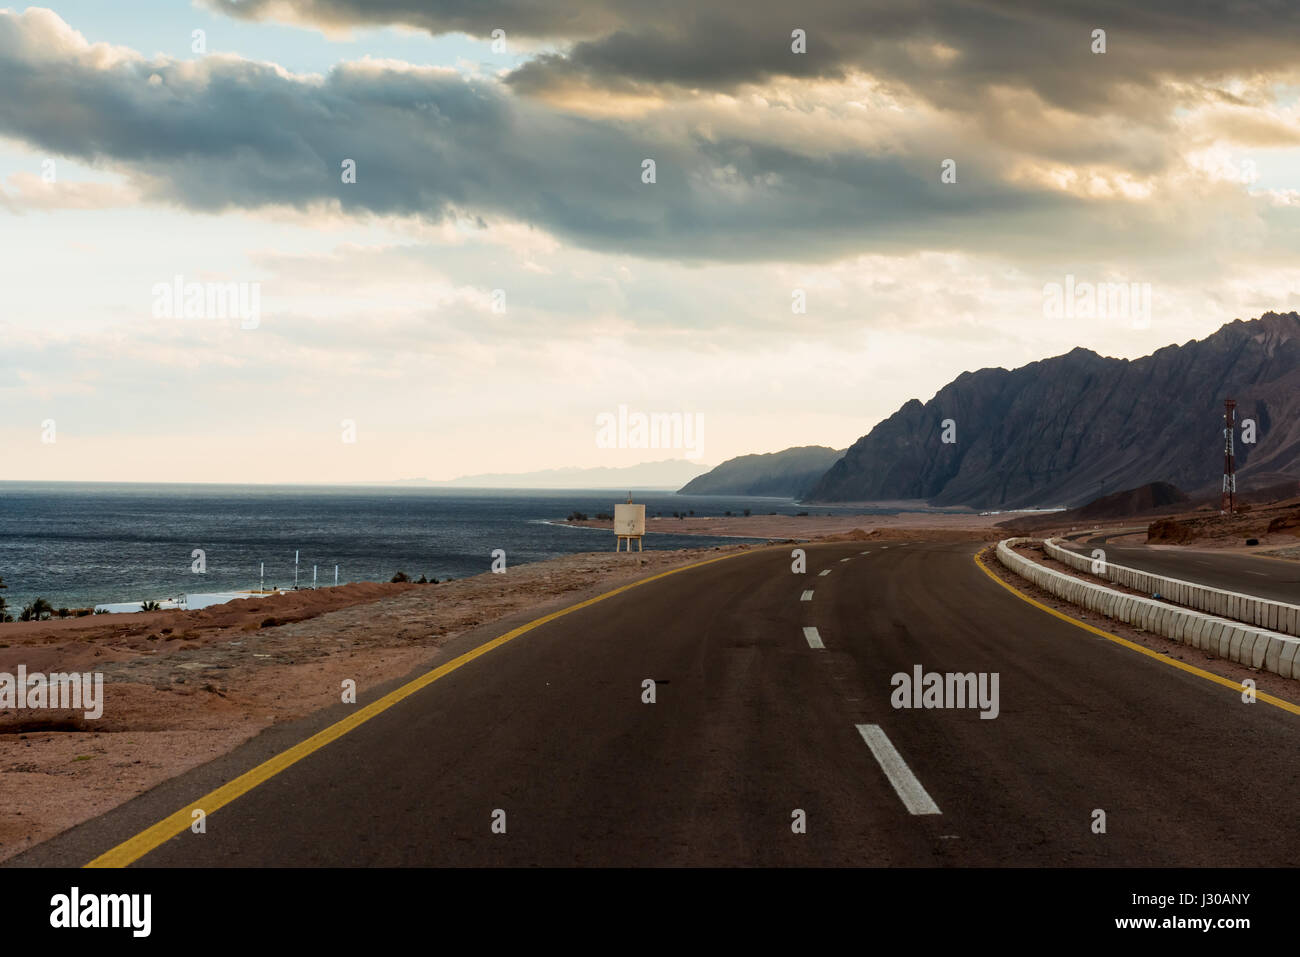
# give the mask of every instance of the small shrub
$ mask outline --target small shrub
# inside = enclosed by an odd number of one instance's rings
[[[405,583],[410,582],[409,576],[405,573],[399,570],[391,579],[391,583]]]

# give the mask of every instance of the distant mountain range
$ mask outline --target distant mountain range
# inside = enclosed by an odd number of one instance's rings
[[[1207,338],[1169,346],[1136,360],[1109,358],[1082,348],[1012,370],[994,368],[964,373],[924,403],[913,398],[843,453],[814,446],[729,460],[680,491],[794,495],[812,503],[926,500],[930,505],[1007,509],[1080,505],[1119,491],[1164,481],[1199,496],[1216,492],[1223,470],[1223,399],[1237,399],[1236,459],[1239,488],[1260,488],[1300,477],[1300,316],[1294,312],[1229,323]],[[824,474],[808,480],[794,465],[815,450],[830,459]],[[1254,424],[1254,436],[1244,428],[1246,419]]]
[[[845,452],[821,446],[803,446],[772,453],[744,455],[725,461],[707,473],[694,479],[679,490],[679,494],[720,494],[787,497],[801,498]]]
[[[807,494],[810,501],[866,501],[890,499],[924,499],[932,504],[1005,508],[1082,504],[1110,492],[1161,480],[1195,493],[1216,487],[1222,474],[1222,418],[1224,398],[1237,399],[1236,452],[1239,480],[1243,487],[1274,483],[1300,474],[1300,316],[1294,312],[1227,324],[1206,339],[1168,346],[1137,360],[1107,358],[1082,348],[1010,371],[998,368],[963,374],[925,403],[913,400],[856,442]],[[1239,423],[1248,418],[1255,422],[1255,443],[1249,443]]]
[[[854,444],[808,493],[812,501],[866,501],[886,499],[925,499],[932,504],[1006,508],[1080,504],[1114,491],[1161,480],[1195,492],[1215,486],[1222,471],[1222,402],[1229,395],[1238,401],[1238,419],[1254,419],[1256,443],[1246,443],[1239,427],[1236,440],[1239,481],[1244,485],[1272,483],[1300,473],[1300,320],[1295,312],[1230,323],[1205,339],[1166,347],[1138,360],[1108,359],[1083,348],[1013,370],[987,369],[961,375],[926,403],[912,400]],[[944,442],[945,421],[951,420],[953,442]]]
[[[708,471],[709,466],[681,459],[644,463],[624,467],[564,468],[518,473],[489,473],[465,476],[445,481],[435,481],[424,478],[407,479],[375,484],[450,488],[595,489],[676,488]]]

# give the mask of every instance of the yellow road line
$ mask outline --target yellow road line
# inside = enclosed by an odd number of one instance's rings
[[[1020,591],[997,576],[981,561],[977,552],[973,557],[977,566],[995,582],[1026,602],[1057,618],[1158,661],[1241,693],[1243,689],[1242,684],[1177,660],[1132,641],[1110,633],[1064,614],[1045,605]],[[1256,699],[1262,701],[1294,714],[1300,715],[1300,706],[1293,703],[1256,690]]]
[[[508,642],[544,624],[634,588],[668,576],[752,552],[743,550],[662,572],[625,585],[533,620],[491,640],[416,678],[307,739],[251,769],[89,862],[85,867],[104,868],[127,866],[189,828],[193,819],[193,811],[200,809],[208,816],[289,767],[439,679]]]

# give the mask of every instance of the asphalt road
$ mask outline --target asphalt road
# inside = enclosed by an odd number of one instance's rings
[[[661,579],[550,622],[477,658],[303,759],[209,816],[205,834],[181,833],[139,859],[142,866],[310,865],[1293,865],[1299,862],[1300,718],[1090,634],[1021,601],[973,564],[974,544],[808,546],[808,572],[793,575],[789,547],[761,550]],[[15,864],[83,864],[263,758],[288,732],[282,729],[22,855]],[[1000,713],[982,720],[977,709],[895,709],[890,678],[919,664],[927,671],[998,673]],[[656,703],[643,703],[644,679],[656,680]],[[795,809],[806,813],[806,834],[791,829]],[[505,811],[505,834],[491,829],[497,809]],[[1097,810],[1105,812],[1105,834],[1092,833]]]
[[[1064,542],[1065,546],[1081,553],[1090,555],[1095,547],[1102,547],[1109,562],[1191,582],[1300,605],[1300,563],[1267,557],[1215,552],[1206,550],[1160,549],[1139,545],[1082,545],[1075,542]]]

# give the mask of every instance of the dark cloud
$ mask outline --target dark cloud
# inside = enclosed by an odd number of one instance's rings
[[[512,35],[546,38],[567,44],[564,53],[539,56],[522,66],[510,80],[519,89],[534,92],[576,83],[609,89],[641,84],[724,90],[776,76],[836,77],[857,69],[903,85],[937,104],[964,108],[992,88],[1007,85],[1033,90],[1047,102],[1070,109],[1095,110],[1111,106],[1125,85],[1151,87],[1169,77],[1192,79],[1291,68],[1300,31],[1300,5],[1291,0],[1153,0],[1137,4],[1124,0],[988,0],[976,4],[965,0],[803,0],[736,0],[726,3],[689,0],[549,0],[545,3],[503,0],[208,0],[209,4],[233,16],[256,19],[283,16],[301,23],[325,26],[403,24],[438,34],[459,31],[486,38],[497,27]],[[790,52],[790,33],[796,27],[808,32],[808,53],[798,56]],[[1107,54],[1090,52],[1092,30],[1107,31]]]
[[[1003,184],[991,158],[963,160],[960,188],[940,184],[938,155],[870,154],[842,147],[811,156],[790,148],[738,138],[659,134],[632,121],[590,120],[515,97],[494,81],[468,81],[452,71],[406,69],[366,62],[339,66],[322,79],[295,77],[266,64],[216,56],[184,63],[87,48],[55,16],[41,11],[0,16],[0,132],[25,139],[39,148],[124,170],[148,196],[201,210],[338,202],[348,213],[415,214],[436,220],[453,214],[520,221],[557,233],[584,247],[684,260],[823,259],[871,249],[950,248],[1002,240],[1038,248],[1060,238],[1059,222],[1086,204],[1058,193]],[[657,184],[641,183],[641,162],[648,157],[657,161]],[[342,160],[357,162],[357,184],[340,183]],[[1122,223],[1090,234],[1106,243]]]

